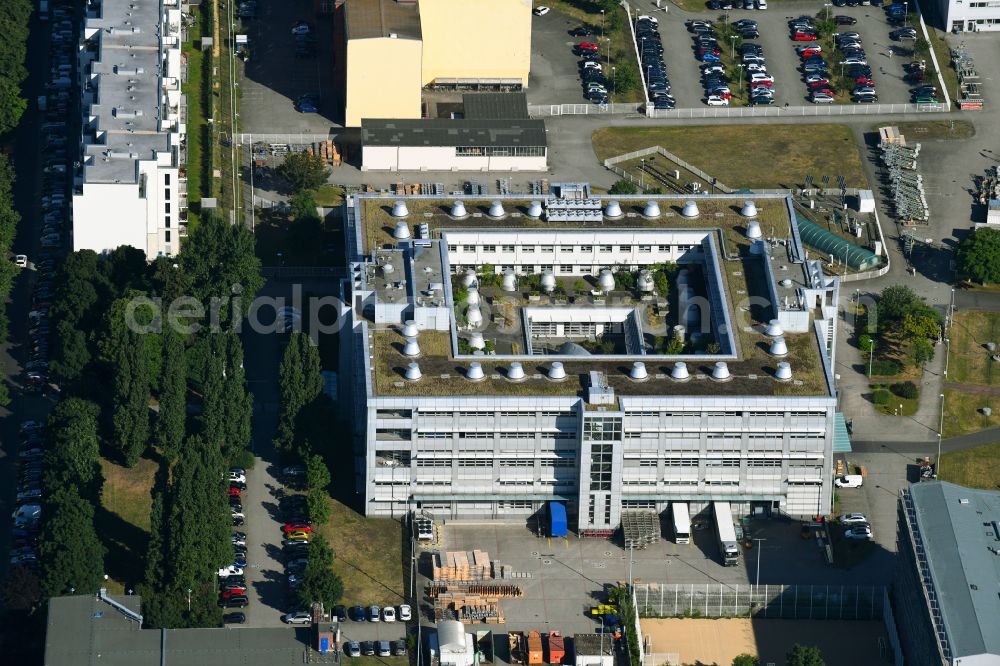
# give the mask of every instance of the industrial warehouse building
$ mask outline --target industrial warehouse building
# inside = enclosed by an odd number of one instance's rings
[[[935,5],[936,12],[942,18],[940,28],[957,33],[962,32],[995,31],[1000,29],[1000,3],[996,0],[936,0]]]
[[[73,249],[102,252],[126,245],[145,251],[148,259],[177,254],[186,223],[186,178],[180,164],[185,132],[181,109],[185,102],[181,90],[181,10],[177,0],[137,4],[128,0],[100,0],[100,9],[87,14],[79,60],[80,81],[83,94],[82,168],[75,176],[73,199]]]
[[[420,92],[426,86],[459,89],[519,90],[528,85],[531,45],[531,0],[348,0],[335,10],[336,74],[345,95],[345,125],[352,127],[360,126],[362,119],[416,119],[422,116]]]
[[[912,485],[900,492],[899,566],[894,588],[896,616],[907,663],[956,665],[961,664],[1000,664],[1000,637],[995,628],[1000,613],[1000,492],[972,489],[945,482],[929,481]]]
[[[363,119],[362,124],[362,170],[417,171],[541,171],[547,170],[547,143],[544,120],[529,120],[525,93],[481,93],[463,95],[462,118],[453,119],[389,120]]]
[[[839,281],[805,256],[790,198],[763,195],[748,203],[725,195],[706,195],[689,202],[672,197],[610,199],[591,196],[584,186],[557,186],[557,196],[533,202],[516,196],[460,202],[418,196],[395,200],[366,194],[350,197],[345,205],[351,298],[341,349],[341,404],[354,426],[367,514],[390,516],[423,509],[443,518],[524,521],[551,500],[563,500],[578,532],[603,535],[618,527],[623,509],[666,511],[672,502],[686,502],[694,515],[707,510],[713,500],[730,502],[736,514],[812,516],[832,510],[832,452],[850,448],[836,405],[832,371]]]

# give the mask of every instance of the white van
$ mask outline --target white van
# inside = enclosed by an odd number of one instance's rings
[[[845,475],[835,479],[835,486],[842,488],[855,488],[863,486],[863,476],[859,474],[855,474],[853,475]]]
[[[767,8],[767,0],[757,0],[757,9],[762,10],[766,10]]]

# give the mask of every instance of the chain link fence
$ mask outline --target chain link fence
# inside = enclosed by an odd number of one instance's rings
[[[951,111],[950,107],[940,103],[914,104],[910,103],[888,104],[842,104],[776,107],[762,106],[740,107],[702,107],[679,109],[652,109],[643,104],[630,103],[596,104],[575,103],[571,104],[536,104],[527,106],[531,118],[540,118],[571,115],[641,115],[653,119],[718,119],[764,117],[798,117],[802,116],[885,115],[927,113],[946,113]]]
[[[887,600],[884,586],[815,585],[758,585],[645,583],[636,585],[635,594],[638,613],[641,617],[654,618],[684,617],[721,618],[753,617],[758,618],[832,620],[883,620]]]

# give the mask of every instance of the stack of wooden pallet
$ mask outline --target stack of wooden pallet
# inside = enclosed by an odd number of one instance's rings
[[[327,164],[334,166],[341,166],[341,156],[332,140],[326,140],[320,142],[311,144],[306,150],[307,153],[317,155]]]
[[[483,584],[471,583],[473,584],[463,585],[448,584],[442,585],[430,585],[426,586],[425,591],[428,597],[432,599],[436,598],[441,595],[451,592],[463,592],[471,594],[476,594],[488,597],[519,597],[523,596],[523,591],[519,586],[515,585]]]
[[[491,565],[488,552],[480,550],[474,550],[470,552],[460,551],[446,551],[442,553],[433,553],[433,580],[439,580],[460,582],[485,580],[491,578]]]
[[[506,622],[499,606],[498,598],[456,591],[439,594],[434,601],[434,612],[436,621],[447,619],[456,619],[466,624],[477,623],[498,624]]]

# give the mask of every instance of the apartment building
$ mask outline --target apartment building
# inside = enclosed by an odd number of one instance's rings
[[[839,281],[805,256],[790,198],[758,195],[752,203],[726,195],[679,198],[595,197],[570,187],[558,188],[562,196],[532,202],[515,196],[483,201],[446,201],[424,197],[394,199],[362,194],[345,203],[350,271],[344,295],[351,305],[341,336],[341,402],[354,426],[367,514],[399,516],[412,509],[451,519],[525,520],[551,500],[565,501],[580,533],[603,534],[618,527],[622,509],[666,510],[673,501],[687,502],[696,515],[718,499],[731,502],[737,515],[783,513],[800,517],[830,512],[833,450],[849,445],[837,410],[832,371]]]
[[[128,0],[102,0],[88,6],[79,60],[83,115],[81,167],[76,175],[73,199],[73,249],[103,252],[125,245],[143,250],[149,260],[178,253],[186,224],[186,177],[183,165],[185,102],[180,88],[183,77],[181,9],[178,0],[145,3]]]

